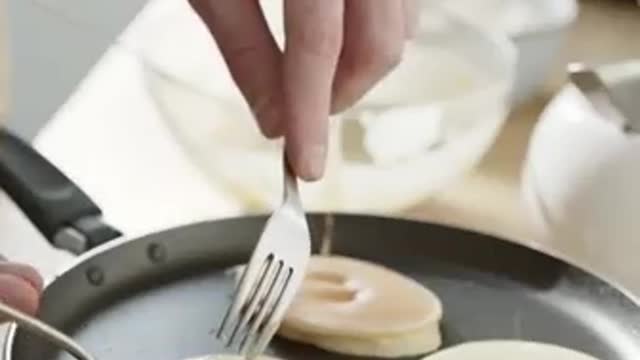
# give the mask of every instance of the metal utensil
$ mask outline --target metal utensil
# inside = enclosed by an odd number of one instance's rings
[[[591,104],[595,110],[601,115],[603,119],[611,122],[625,132],[636,132],[640,129],[633,129],[632,124],[618,108],[607,86],[598,73],[584,64],[580,63],[571,63],[568,67],[569,78],[574,85],[581,91]]]
[[[295,177],[285,155],[283,159],[284,179],[284,194],[282,203],[269,218],[248,264],[237,287],[233,301],[224,317],[218,332],[218,338],[222,338],[228,326],[231,332],[226,342],[228,348],[238,341],[239,351],[251,359],[262,353],[276,332],[287,308],[297,291],[304,277],[306,265],[310,256],[310,232],[301,202]]]
[[[19,325],[22,328],[33,334],[38,336],[61,348],[79,360],[95,360],[95,358],[69,337],[52,327],[37,319],[11,307],[1,302],[0,303],[0,313],[3,317],[12,321]]]

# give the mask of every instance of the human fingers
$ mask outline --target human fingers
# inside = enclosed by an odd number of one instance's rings
[[[349,107],[359,99],[398,64],[401,59],[407,31],[405,23],[407,9],[403,1],[359,0],[349,0],[345,4],[344,43],[333,85],[332,112],[340,112]]]
[[[0,273],[0,301],[12,307],[31,315],[35,315],[38,309],[40,300],[40,292],[32,285],[30,281],[20,276],[17,276],[11,273]],[[7,319],[0,318],[0,321],[6,321]]]
[[[12,262],[4,261],[0,261],[0,274],[10,274],[21,278],[28,282],[36,291],[41,292],[43,289],[43,280],[40,274],[32,267],[28,265]]]
[[[283,85],[285,97],[285,108],[287,153],[297,175],[306,180],[317,180],[323,175],[327,152],[329,111],[331,102],[332,84],[339,55],[342,47],[344,0],[285,0],[285,21],[286,43],[283,62]]]
[[[282,135],[284,130],[282,121],[283,117],[282,80],[281,66],[282,55],[268,27],[258,1],[254,0],[234,0],[230,1],[208,0],[190,0],[191,5],[205,23],[215,39],[233,78],[248,103],[256,118],[263,134],[268,137],[276,137]]]

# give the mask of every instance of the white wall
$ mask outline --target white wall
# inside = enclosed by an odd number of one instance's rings
[[[147,0],[8,0],[9,28],[9,49],[11,72],[9,127],[27,139],[33,138],[39,129],[65,101],[79,82],[112,41],[133,18]]]

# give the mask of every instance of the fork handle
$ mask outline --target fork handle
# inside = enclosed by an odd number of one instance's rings
[[[13,134],[5,130],[0,130],[0,185],[22,210],[43,235],[55,246],[76,253],[81,253],[121,235],[119,231],[101,220],[102,210],[70,179],[31,146]]]
[[[299,195],[299,193],[297,181],[297,177],[291,165],[288,157],[285,150],[283,157],[283,162],[284,184],[284,201],[288,201],[291,197],[290,195]]]

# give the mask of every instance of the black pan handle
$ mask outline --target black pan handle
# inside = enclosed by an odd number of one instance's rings
[[[16,203],[39,230],[54,246],[78,254],[102,244],[121,235],[119,231],[102,221],[102,213],[99,207],[77,186],[66,176],[32,147],[14,135],[6,131],[0,131],[0,185]]]

